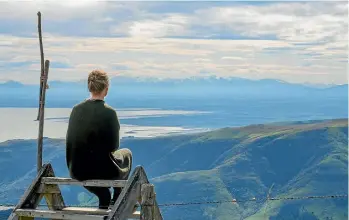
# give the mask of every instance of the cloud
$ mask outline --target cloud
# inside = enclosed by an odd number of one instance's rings
[[[89,71],[98,68],[104,69],[112,75],[121,75],[139,77],[178,78],[192,77],[202,75],[212,74],[223,77],[268,78],[275,78],[295,82],[307,82],[309,77],[315,74],[316,78],[310,78],[314,82],[324,82],[333,81],[339,83],[345,81],[345,65],[340,65],[334,60],[326,59],[326,54],[327,47],[317,48],[318,52],[322,53],[323,57],[319,56],[317,60],[308,60],[312,64],[308,66],[303,65],[304,59],[300,56],[303,52],[303,48],[295,48],[290,44],[282,41],[240,40],[203,40],[181,39],[156,39],[124,38],[93,38],[59,37],[52,36],[46,40],[45,51],[45,56],[50,59],[53,66],[57,63],[65,63],[67,68],[50,70],[50,80],[76,80],[85,79]],[[15,62],[39,62],[38,44],[34,38],[21,38],[21,50],[15,45],[7,49],[7,53],[2,55]],[[2,67],[12,72],[11,78],[28,83],[37,83],[37,79],[40,69],[39,64],[23,68]],[[265,49],[292,48],[292,50],[276,51],[276,54],[264,54]],[[5,74],[0,74],[0,79],[10,78]],[[4,40],[13,41],[11,36],[3,37]],[[18,56],[12,54],[23,54]]]
[[[50,80],[83,80],[91,69],[100,68],[104,69],[112,75],[123,75],[141,77],[178,78],[212,75],[225,77],[266,78],[275,78],[293,82],[334,83],[346,83],[348,38],[347,3],[343,2],[284,2],[280,3],[270,2],[262,4],[231,2],[89,2],[68,3],[64,2],[40,2],[36,4],[29,2],[0,2],[0,6],[4,13],[0,13],[0,18],[6,18],[7,22],[0,22],[0,64],[1,72],[11,72],[11,77],[7,74],[0,74],[0,80],[14,79],[29,83],[37,83],[39,55],[36,21],[36,11],[41,10],[43,14],[43,29],[45,58],[51,60]],[[20,63],[32,63],[32,65],[18,66]]]
[[[42,15],[45,19],[50,21],[59,20],[59,21],[80,18],[90,18],[99,15],[103,14],[106,9],[106,3],[102,1],[96,1],[92,0],[90,1],[16,1],[0,2],[1,8],[1,13],[0,18],[15,19],[23,20],[32,19],[35,23],[36,19],[36,15],[38,11],[41,11]]]
[[[240,60],[238,61],[243,60],[241,57],[223,57],[220,59],[225,60]]]
[[[206,17],[210,17],[203,25],[210,26],[217,26],[222,29],[226,28],[246,36],[254,36],[273,35],[280,39],[295,42],[314,42],[330,40],[331,37],[338,40],[343,40],[347,34],[347,10],[342,10],[348,7],[347,3],[303,2],[299,3],[276,3],[259,6],[251,5],[243,5],[231,7],[213,7],[196,11],[192,19],[198,23]]]
[[[169,16],[159,21],[149,20],[139,21],[133,22],[129,29],[129,35],[133,37],[158,37],[173,36],[171,37],[184,35],[187,30],[185,26],[187,24],[187,20],[185,16]]]

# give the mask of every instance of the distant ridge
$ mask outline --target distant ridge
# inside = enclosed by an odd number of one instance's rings
[[[218,85],[227,85],[246,86],[250,85],[257,86],[293,86],[307,88],[327,89],[336,88],[348,88],[348,84],[337,85],[331,84],[330,85],[326,84],[297,83],[293,83],[281,80],[275,79],[251,79],[235,77],[223,78],[211,76],[212,77],[193,77],[182,79],[160,79],[152,77],[134,77],[116,76],[111,78],[111,84],[118,85],[123,85],[128,84],[133,85],[135,84],[140,85],[147,85],[151,86],[158,85],[195,85],[199,86]],[[54,80],[49,82],[50,84],[58,86],[86,86],[86,80],[70,81],[66,81]],[[9,88],[13,87],[28,86],[39,86],[35,84],[26,84],[16,81],[10,80],[0,84],[0,88],[5,87]]]
[[[207,106],[227,105],[228,101],[233,99],[243,101],[254,99],[259,102],[262,100],[275,100],[282,102],[291,101],[301,103],[317,100],[317,104],[328,103],[343,103],[347,102],[348,96],[348,85],[340,85],[327,88],[314,87],[307,85],[291,83],[273,79],[253,80],[241,78],[224,78],[212,77],[204,78],[194,77],[186,79],[169,79],[137,78],[119,76],[111,78],[111,89],[107,99],[125,107],[134,107],[138,106],[147,107],[159,107],[160,103],[166,103],[167,108],[170,105],[183,106],[183,100],[187,100],[186,105],[192,105],[194,108],[194,99],[199,104]],[[87,98],[89,94],[86,81],[81,80],[68,82],[60,81],[49,81],[49,89],[47,93],[47,107],[58,106],[70,107],[83,99]],[[37,106],[38,100],[39,85],[22,84],[18,82],[11,81],[0,84],[0,107],[32,107]]]

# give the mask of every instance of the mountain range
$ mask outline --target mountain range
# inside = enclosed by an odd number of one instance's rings
[[[326,86],[294,84],[272,79],[257,80],[253,80],[238,78],[212,78],[169,79],[162,80],[156,79],[137,79],[129,77],[115,77],[111,79],[111,88],[106,100],[113,105],[119,108],[133,108],[141,106],[143,108],[159,108],[188,110],[193,109],[198,110],[209,110],[215,106],[219,108],[231,111],[232,106],[227,106],[228,103],[238,103],[249,102],[244,104],[250,107],[254,103],[278,101],[278,106],[282,106],[286,102],[292,102],[292,108],[300,107],[305,103],[309,103],[313,106],[323,105],[325,103],[338,109],[343,107],[338,107],[339,103],[347,102],[348,98],[348,85],[330,85]],[[82,100],[89,96],[86,81],[69,82],[55,81],[49,81],[49,88],[46,93],[46,107],[53,108],[70,108]],[[0,84],[0,107],[37,107],[39,96],[39,86],[19,83],[20,82],[11,81]],[[342,117],[342,115],[336,115],[336,117]]]
[[[341,88],[345,89],[349,86],[347,84],[339,85],[328,85],[306,84],[289,83],[289,82],[273,79],[254,80],[242,78],[232,77],[228,78],[210,77],[202,78],[204,77],[196,77],[181,79],[173,79],[143,78],[138,78],[117,76],[111,78],[111,86],[126,88],[127,87],[138,87],[161,88],[172,89],[180,87],[180,88],[201,87],[228,87],[234,91],[242,88],[245,89],[254,90],[259,88],[270,89],[276,89],[280,88],[287,89],[319,89],[317,90],[326,89]],[[79,89],[86,86],[88,84],[84,80],[76,81],[48,81],[52,88],[68,89],[72,90]],[[35,87],[39,85],[25,84],[15,81],[8,81],[6,82],[0,83],[0,89],[27,89]]]
[[[217,203],[181,206],[160,206],[165,219],[220,220],[246,219],[251,220],[268,219],[272,220],[285,219],[319,220],[324,219],[348,219],[348,198],[310,200],[310,199],[266,201],[267,195],[274,198],[312,196],[322,196],[348,193],[348,119],[335,119],[331,120],[302,121],[267,124],[258,124],[233,128],[228,127],[198,134],[176,135],[154,138],[144,138],[122,139],[121,146],[132,149],[135,165],[143,165],[151,181],[155,184],[158,202],[162,204],[176,203],[222,201]],[[0,204],[17,202],[23,192],[35,176],[36,140],[10,140],[0,144]],[[68,173],[65,163],[65,140],[44,138],[44,161],[51,162],[57,176],[67,177]],[[64,186],[62,191],[67,204],[96,204],[96,199],[80,187],[70,187]],[[256,201],[249,201],[254,197]],[[232,199],[238,200],[235,204]]]

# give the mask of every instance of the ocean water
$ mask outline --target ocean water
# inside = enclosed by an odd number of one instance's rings
[[[184,133],[205,131],[225,127],[229,127],[244,126],[252,124],[260,124],[276,122],[299,121],[328,119],[341,118],[348,118],[348,101],[346,96],[333,96],[329,97],[323,96],[303,96],[298,97],[273,98],[263,97],[242,98],[232,97],[198,98],[192,99],[188,97],[165,99],[129,100],[125,105],[115,100],[110,100],[109,104],[115,108],[118,114],[121,125],[121,137],[151,137],[176,133]],[[0,142],[12,139],[36,139],[38,135],[38,122],[35,121],[37,114],[37,108],[0,108],[0,122],[2,126],[0,133]],[[58,107],[56,108],[46,108],[45,113],[45,119],[44,136],[52,138],[64,138],[71,109],[70,107]]]
[[[131,136],[136,137],[152,137],[170,134],[179,133],[197,132],[207,130],[204,128],[186,128],[179,126],[163,126],[137,125],[137,123],[123,123],[123,121],[129,119],[138,120],[142,118],[164,118],[175,115],[183,115],[208,114],[208,112],[172,110],[146,109],[121,109],[117,111],[121,124],[121,137],[127,137]],[[1,126],[0,135],[0,142],[15,139],[36,139],[38,135],[38,128],[39,122],[35,120],[37,115],[37,108],[0,108],[0,122]],[[65,138],[68,122],[67,124],[71,110],[70,108],[45,108],[44,137],[57,138]]]
[[[348,99],[346,95],[330,96],[322,96],[318,95],[314,96],[306,95],[308,96],[286,97],[233,97],[228,95],[224,97],[191,98],[189,97],[173,98],[165,100],[149,99],[145,102],[129,102],[124,104],[125,107],[135,106],[150,107],[175,110],[188,111],[195,111],[206,112],[206,114],[174,114],[163,117],[159,117],[125,118],[122,122],[126,124],[135,124],[141,126],[180,126],[186,128],[208,128],[213,129],[225,127],[229,127],[244,126],[252,124],[260,124],[278,122],[299,121],[343,118],[348,118]],[[111,100],[110,103],[113,106],[119,106],[123,103]]]

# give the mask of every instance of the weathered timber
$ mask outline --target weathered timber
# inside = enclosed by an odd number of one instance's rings
[[[33,209],[19,209],[15,212],[22,217],[19,217],[25,220],[30,219],[30,220],[36,217],[42,218],[55,219],[77,220],[104,220],[107,216],[104,214],[88,212],[78,212],[62,210],[62,211],[43,210]],[[135,219],[140,219],[140,212],[135,212],[128,216],[128,218]]]
[[[154,211],[155,207],[155,200],[154,185],[150,184],[142,184],[141,189],[141,219],[144,220],[149,220],[158,219],[154,217],[156,216],[155,215]]]
[[[109,187],[119,187],[121,188],[125,186],[127,182],[126,180],[93,180],[79,181],[74,179],[68,178],[48,177],[44,177],[43,179],[42,177],[41,183],[46,184],[58,184],[71,185],[90,186]]]
[[[156,199],[154,197],[154,218],[157,220],[162,220],[163,218],[161,213]],[[140,184],[148,184],[149,182],[149,181],[145,172],[143,168],[140,175],[141,176],[140,179]],[[141,201],[140,202],[141,204]]]
[[[102,215],[95,215],[79,214],[75,214],[67,213],[64,211],[41,210],[35,209],[19,209],[16,211],[17,215],[18,215],[26,217],[37,218],[57,219],[68,220],[104,220],[105,217]]]
[[[62,210],[64,207],[63,202],[60,197],[62,195],[59,193],[46,193],[44,195],[47,205],[48,206],[50,210]]]
[[[46,193],[48,194],[44,194],[45,200],[50,211],[51,210],[62,210],[64,207],[64,203],[61,197],[61,194],[59,193]],[[57,220],[61,219],[59,218],[57,218]],[[52,220],[56,220],[54,219],[52,218]]]
[[[20,215],[19,220],[32,220],[35,218],[33,217],[21,216]]]
[[[111,211],[110,209],[106,210],[106,209],[93,208],[89,207],[67,207],[61,210],[65,212],[66,213],[75,214],[79,214],[96,215],[108,215]],[[132,214],[128,215],[128,218],[140,218],[140,212],[138,211],[134,211]]]
[[[50,185],[40,184],[39,188],[37,189],[36,193],[47,194],[57,193],[61,193],[62,192],[58,189],[57,189],[56,185]]]
[[[45,164],[42,168],[37,176],[32,183],[25,192],[21,198],[19,202],[13,210],[11,214],[8,219],[9,220],[17,220],[18,216],[16,215],[15,211],[20,208],[32,208],[30,209],[36,208],[36,207],[39,203],[43,195],[41,194],[36,193],[36,192],[40,186],[40,182],[39,181],[42,176],[47,176],[52,168],[50,164]]]
[[[57,192],[55,193],[45,193],[44,196],[47,204],[50,210],[60,210],[64,208],[65,206],[63,198],[60,190],[58,186],[59,185],[52,185],[48,186],[51,187],[48,189],[53,189],[51,190]],[[52,166],[47,175],[47,177],[55,177],[54,170],[53,172]],[[43,176],[42,178],[44,178]],[[46,187],[48,187],[47,185]]]
[[[44,119],[45,97],[46,91],[46,87],[43,87],[42,90],[42,96],[40,100],[40,112],[39,123],[38,142],[37,163],[37,171],[39,172],[40,168],[41,170],[42,162],[42,156],[43,138]],[[41,77],[42,82],[43,80],[44,85],[46,85],[48,76],[50,60],[46,60],[45,63],[45,73],[43,77]]]
[[[40,10],[37,14],[38,18],[38,31],[39,39],[40,53],[41,63],[40,80],[39,97],[39,105],[37,119],[35,120],[39,120],[40,116],[40,110],[41,112],[40,105],[41,105],[40,102],[42,98],[42,95],[43,83],[41,79],[44,75],[44,56],[43,47],[42,38],[41,21],[41,13]]]
[[[102,209],[90,207],[68,207],[61,209],[66,213],[79,214],[96,215],[107,215],[109,214],[111,210],[107,209]]]
[[[35,209],[38,205],[43,197],[45,196],[46,203],[51,210],[57,210],[61,209],[65,207],[61,193],[57,185],[56,186],[52,185],[51,188],[56,193],[48,193],[44,194],[42,193],[38,193],[38,191],[45,192],[49,190],[44,187],[41,183],[40,179],[43,177],[50,177],[55,176],[51,165],[46,163],[40,170],[39,174],[36,177],[32,183],[25,192],[17,205],[12,212],[8,220],[34,219],[31,215],[22,217],[18,214],[17,210],[22,209]]]
[[[97,186],[111,187],[118,186],[122,183],[124,187],[114,206],[110,210],[106,210],[94,208],[70,207],[65,206],[58,184],[62,183],[70,184],[83,185],[96,184],[96,183],[87,181],[83,183],[69,178],[58,178],[56,177],[50,164],[45,164],[40,171],[40,172],[26,191],[11,215],[7,220],[32,220],[36,217],[47,218],[54,220],[58,219],[81,220],[85,219],[88,220],[123,220],[130,219],[161,220],[163,219],[157,206],[154,186],[150,184],[143,168],[139,166],[134,170],[129,181],[112,181],[98,180]],[[44,210],[36,209],[43,195],[50,210]],[[137,202],[141,204],[141,212],[137,211]]]
[[[132,213],[137,203],[138,197],[140,194],[140,187],[139,180],[141,172],[144,169],[140,166],[137,166],[133,172],[130,179],[129,180],[116,201],[111,211],[108,216],[107,220],[123,220],[127,219],[127,213]]]

